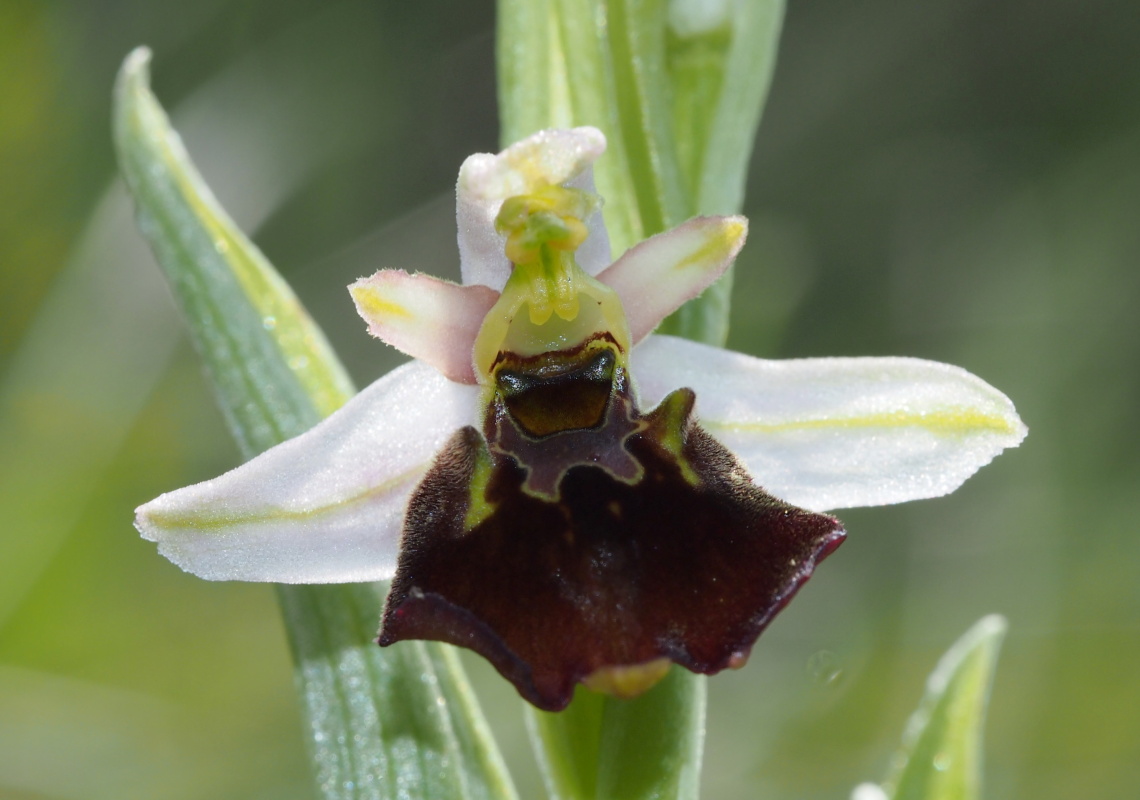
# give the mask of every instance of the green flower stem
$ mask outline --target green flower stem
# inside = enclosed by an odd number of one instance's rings
[[[562,712],[552,713],[539,710],[528,704],[524,706],[529,730],[545,781],[548,793],[553,800],[593,800],[597,794],[599,749],[601,745],[603,718],[607,704],[606,696],[578,686],[572,703]]]
[[[657,686],[633,700],[620,700],[579,687],[572,703],[564,712],[548,713],[527,706],[528,721],[546,777],[548,793],[556,800],[623,800],[627,798],[697,798],[703,747],[706,679],[675,666]]]
[[[707,679],[675,666],[662,682],[644,695],[629,701],[606,698],[598,760],[598,799],[619,800],[623,798],[695,798],[699,796],[700,773],[703,751]]]
[[[304,431],[344,403],[355,390],[321,332],[265,257],[234,225],[205,186],[149,88],[149,52],[139,48],[126,59],[115,89],[114,133],[121,171],[136,202],[138,220],[174,292],[233,434],[247,458]],[[454,653],[442,644],[409,643],[383,651],[372,643],[384,587],[356,584],[324,586],[279,586],[277,590],[295,663],[295,674],[308,729],[307,741],[321,798],[332,800],[398,798],[515,798],[515,792]]]

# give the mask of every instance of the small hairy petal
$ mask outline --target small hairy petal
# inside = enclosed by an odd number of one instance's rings
[[[704,427],[743,461],[758,485],[789,503],[815,510],[887,504],[948,494],[1004,449],[1021,443],[1027,430],[1007,397],[971,373],[954,366],[912,358],[837,358],[767,361],[671,337],[651,336],[632,352],[631,371],[638,384],[642,405],[651,406],[676,387],[690,387],[698,394],[697,414]]]
[[[408,273],[402,270],[382,270],[370,277],[358,280],[349,287],[358,312],[368,323],[371,334],[412,357],[426,362],[440,371],[451,381],[468,384],[477,382],[472,363],[473,344],[484,319],[498,298],[497,292],[483,285],[462,286],[427,275]]]
[[[207,579],[311,583],[373,581],[393,575],[407,499],[439,448],[453,432],[472,421],[477,405],[478,388],[450,382],[428,365],[412,361],[381,378],[312,430],[280,445],[215,479],[163,495],[138,509],[135,524],[145,538],[158,543],[160,552],[183,569]]]
[[[739,253],[747,234],[747,220],[740,216],[725,217],[699,217],[642,242],[629,250],[613,264],[598,275],[598,279],[615,290],[622,301],[634,345],[648,335],[664,318],[701,292],[723,274]]]
[[[457,184],[457,225],[462,277],[465,285],[481,284],[502,291],[512,267],[505,255],[506,239],[495,230],[495,220],[504,201],[509,197],[532,193],[545,186],[560,185],[595,192],[591,164],[605,151],[606,141],[602,132],[590,126],[566,130],[543,130],[517,143],[498,154],[475,154],[466,159],[461,167]],[[579,264],[591,275],[596,274],[610,263],[610,247],[602,216],[599,210],[584,221],[590,233],[576,253]]]

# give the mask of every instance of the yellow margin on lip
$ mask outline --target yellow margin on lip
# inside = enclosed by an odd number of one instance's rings
[[[302,510],[290,510],[278,509],[265,513],[237,515],[214,514],[210,515],[198,513],[188,514],[153,512],[146,515],[147,519],[158,528],[188,528],[198,530],[206,530],[259,522],[290,521],[302,520],[320,515],[335,507],[365,502],[378,496],[391,491],[401,484],[410,481],[417,481],[429,467],[429,461],[424,464],[401,473],[395,477],[355,495],[317,508]]]
[[[706,428],[759,433],[779,433],[800,430],[813,430],[861,428],[886,428],[919,427],[944,436],[959,436],[986,431],[996,433],[1014,435],[1018,427],[1004,417],[964,408],[948,408],[927,412],[894,411],[855,417],[824,419],[806,419],[775,423],[755,422],[723,422],[710,419],[702,420],[701,424]]]

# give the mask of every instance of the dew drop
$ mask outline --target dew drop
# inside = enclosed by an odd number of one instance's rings
[[[943,772],[950,768],[952,761],[952,757],[947,752],[938,752],[933,759],[933,765],[937,771]]]
[[[832,651],[822,650],[812,655],[807,661],[807,671],[818,686],[826,686],[834,684],[842,677],[843,671],[842,665],[838,657]]]
[[[309,360],[307,356],[299,355],[291,358],[288,362],[289,368],[295,371],[301,370],[308,366]]]
[[[265,316],[262,321],[263,328],[268,331],[271,331],[275,329],[277,325],[277,319],[273,316]]]

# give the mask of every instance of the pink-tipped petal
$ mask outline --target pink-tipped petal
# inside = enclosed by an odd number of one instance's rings
[[[598,279],[615,290],[622,302],[634,344],[646,337],[663,319],[687,301],[695,297],[722,275],[738,254],[747,236],[747,220],[740,216],[723,217],[698,217],[640,243],[629,250],[611,266],[598,275]]]
[[[160,553],[188,572],[207,579],[305,583],[376,581],[393,575],[407,501],[438,449],[457,429],[474,422],[478,388],[450,382],[426,364],[411,362],[382,377],[313,429],[272,449],[218,478],[162,495],[136,510],[136,526],[144,538],[158,543]]]
[[[947,364],[911,358],[828,358],[769,361],[672,337],[652,335],[631,353],[631,372],[637,380],[641,402],[647,408],[678,387],[692,388],[697,396],[696,412],[703,427],[742,460],[757,484],[789,503],[813,510],[888,504],[948,494],[1005,448],[1017,446],[1027,433],[1009,398],[966,370]]]
[[[462,286],[423,274],[410,274],[401,270],[382,270],[370,277],[357,280],[349,289],[360,315],[368,324],[370,334],[413,357],[432,365],[451,381],[467,384],[477,383],[472,363],[472,351],[475,338],[484,319],[498,298],[498,292],[481,285]]]
[[[497,154],[475,154],[466,159],[460,170],[457,186],[457,224],[462,277],[465,285],[481,284],[501,291],[512,267],[505,255],[505,238],[496,232],[494,222],[504,201],[509,197],[532,193],[545,186],[561,185],[594,192],[592,164],[606,150],[605,136],[596,128],[580,127],[568,130],[554,129],[540,131]],[[578,263],[590,274],[597,274],[610,263],[610,246],[600,210],[585,220],[590,234],[577,252]]]

